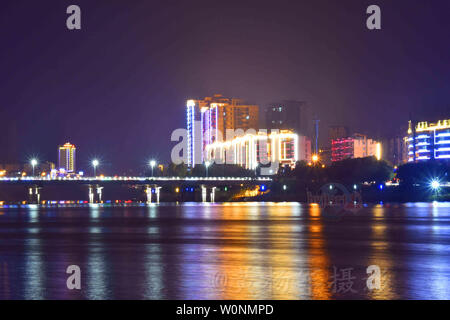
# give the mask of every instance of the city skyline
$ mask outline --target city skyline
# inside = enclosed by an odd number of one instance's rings
[[[215,163],[220,164],[237,164],[253,170],[262,164],[269,164],[284,159],[280,164],[294,167],[297,161],[315,162],[319,160],[323,163],[328,165],[332,162],[338,162],[348,159],[369,157],[373,156],[378,160],[383,160],[392,166],[396,166],[410,162],[422,160],[448,160],[448,137],[450,130],[450,119],[441,119],[433,123],[426,121],[408,121],[408,129],[406,133],[390,137],[381,143],[357,132],[350,133],[348,127],[330,126],[328,134],[330,138],[322,145],[318,154],[314,153],[311,146],[311,138],[301,134],[302,129],[295,128],[289,129],[266,129],[259,126],[252,128],[248,126],[226,126],[226,116],[223,117],[223,127],[217,126],[216,122],[204,122],[203,114],[215,109],[214,118],[216,118],[218,104],[209,102],[201,107],[203,100],[187,100],[187,111],[186,136],[182,140],[185,144],[185,157],[183,161],[187,168],[192,170],[194,165],[202,165]],[[52,159],[39,158],[35,155],[9,163],[0,163],[3,175],[7,172],[28,171],[38,168],[47,173],[76,174],[76,146],[67,141],[64,145],[58,145],[58,154],[54,163]],[[290,149],[289,156],[282,156],[282,149],[278,150],[280,156],[269,156],[270,160],[263,153],[271,154],[271,144],[258,147],[258,140],[272,137],[290,137],[286,141]],[[202,115],[202,121],[196,120],[198,139],[195,139],[197,157],[203,158],[200,162],[192,162],[192,151],[193,131],[189,124],[192,119],[189,111],[197,107]],[[130,174],[145,174],[148,168],[173,163],[173,158],[167,163],[162,160],[153,157],[144,161],[139,168],[127,168]],[[243,148],[239,153],[251,150],[254,155],[240,160],[235,159],[236,155],[226,155],[228,151],[222,154],[227,147],[235,146],[236,141]],[[93,170],[100,165],[101,157],[95,156],[85,163],[79,174],[83,175],[85,170]],[[221,104],[222,111],[227,110],[224,115],[234,107],[243,107],[248,110],[249,105],[229,105]],[[426,151],[439,152],[427,157],[421,157],[417,154]],[[240,112],[239,117],[248,121],[249,117],[245,112]],[[248,114],[258,114],[258,105],[250,105],[256,108]],[[230,130],[234,133],[230,136],[222,133],[222,130]],[[119,172],[107,170],[109,174],[116,174]],[[208,130],[203,128],[206,123],[210,126]],[[275,170],[271,170],[271,174],[276,174]],[[271,104],[267,109],[273,109]],[[3,167],[11,168],[5,171]],[[216,134],[209,134],[210,130]],[[431,132],[424,136],[427,131]],[[241,100],[232,98],[236,101]]]
[[[7,49],[1,52],[0,66],[9,77],[0,80],[3,101],[0,116],[8,122],[0,130],[0,147],[8,152],[1,153],[3,163],[15,159],[24,161],[32,154],[44,159],[54,159],[54,146],[68,140],[80,147],[79,165],[84,167],[96,156],[104,156],[104,164],[113,170],[124,171],[131,167],[145,166],[144,160],[153,157],[168,163],[171,147],[168,143],[172,129],[184,127],[184,105],[186,97],[202,97],[216,93],[243,98],[261,106],[285,99],[307,101],[320,120],[322,140],[326,135],[329,125],[342,125],[375,138],[384,135],[394,135],[410,120],[426,120],[431,122],[446,118],[449,102],[449,66],[436,57],[450,56],[449,44],[435,31],[444,29],[449,3],[437,1],[432,11],[425,4],[379,1],[383,9],[383,29],[373,33],[365,28],[365,5],[354,0],[344,7],[331,1],[305,5],[301,3],[281,6],[274,11],[271,5],[258,2],[258,13],[253,12],[251,4],[214,4],[203,2],[174,6],[136,2],[132,4],[81,1],[79,5],[83,8],[83,28],[78,32],[69,32],[65,26],[65,1],[54,3],[7,4],[1,14],[4,25],[0,32]],[[11,28],[17,31],[13,36],[8,32]]]
[[[269,317],[279,319],[297,317],[307,300],[450,300],[450,44],[448,40],[450,1],[379,0],[375,2],[359,0],[238,1],[184,0],[49,0],[45,1],[3,0],[0,12],[0,121],[0,300],[142,300],[168,318],[224,318]]]

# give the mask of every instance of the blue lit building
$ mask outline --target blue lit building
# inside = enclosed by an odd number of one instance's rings
[[[419,122],[414,126],[410,120],[407,140],[408,146],[408,161],[411,162],[431,160],[437,160],[450,159],[450,120],[441,120],[436,123]]]
[[[192,168],[197,164],[202,164],[205,160],[205,152],[206,146],[216,141],[222,141],[227,138],[227,130],[243,130],[244,132],[252,129],[256,131],[258,128],[259,118],[259,107],[256,105],[246,104],[243,100],[234,98],[226,98],[219,94],[212,96],[197,100],[188,100],[186,104],[187,130],[187,165]]]

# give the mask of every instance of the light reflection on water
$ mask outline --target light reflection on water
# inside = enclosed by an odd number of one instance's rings
[[[110,207],[94,206],[79,208],[54,208],[0,209],[0,299],[353,299],[450,299],[450,203],[418,204],[389,204],[370,206],[342,219],[329,219],[318,206],[309,206],[296,203],[246,203],[200,204],[187,203],[182,205],[164,204],[145,207]],[[82,273],[82,290],[69,291],[66,287],[66,268],[73,264],[79,265]],[[381,269],[381,290],[369,290],[366,285],[368,265],[378,265]],[[350,273],[350,279],[342,280],[344,270]]]

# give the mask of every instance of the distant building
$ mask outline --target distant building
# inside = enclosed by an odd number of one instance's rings
[[[50,173],[51,171],[56,169],[56,167],[55,163],[47,161],[40,165],[40,169],[41,171],[46,173]]]
[[[338,139],[342,139],[349,136],[350,135],[348,127],[342,126],[330,126],[329,129],[329,137],[330,141]]]
[[[351,137],[349,137],[338,139],[332,140],[332,160],[333,162],[351,158],[360,158],[365,157],[374,156],[378,159],[381,159],[381,143],[367,138],[367,136],[359,134],[355,134]]]
[[[285,100],[278,103],[273,103],[268,106],[265,113],[266,129],[271,130],[271,129],[290,130],[299,135],[311,137],[312,119],[307,103],[302,101]]]
[[[9,163],[7,164],[0,164],[0,171],[3,172],[3,175],[14,175],[22,172],[23,167],[21,164]]]
[[[299,135],[298,138],[298,161],[303,161],[310,162],[312,159],[312,143],[311,139],[305,136]]]
[[[259,118],[259,108],[257,105],[247,104],[242,99],[226,98],[221,95],[217,94],[212,97],[207,97],[200,100],[187,100],[187,120],[188,142],[187,163],[190,168],[204,161],[204,151],[207,145],[219,141],[226,140],[227,130],[241,130],[246,131],[250,129],[258,130]]]
[[[398,166],[408,161],[408,151],[407,138],[398,136],[397,137],[393,137],[386,139],[382,140],[382,158],[390,163],[395,166]]]
[[[408,145],[408,161],[411,162],[416,161],[433,160],[433,159],[437,160],[450,159],[450,119],[448,120],[441,120],[436,123],[420,122],[415,125],[410,121],[409,125],[407,141]]]
[[[58,147],[58,169],[64,169],[66,173],[70,173],[75,172],[76,166],[76,148],[73,144],[69,143],[67,143],[63,145]]]

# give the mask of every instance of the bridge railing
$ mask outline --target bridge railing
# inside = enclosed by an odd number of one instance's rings
[[[78,181],[82,182],[97,181],[137,181],[141,182],[146,181],[260,181],[262,182],[271,181],[272,179],[268,177],[200,177],[135,177],[127,176],[129,177],[121,176],[101,176],[97,177],[58,177],[54,178],[48,177],[0,177],[0,181],[11,182],[17,181],[18,182],[22,181],[26,182],[37,181],[35,182],[44,181]]]

